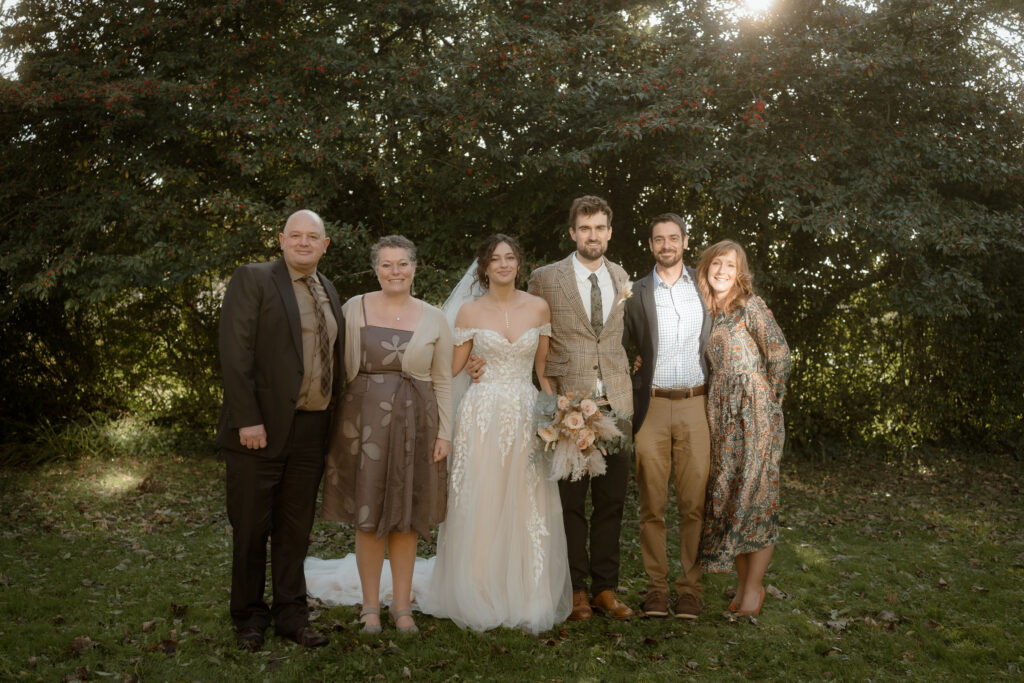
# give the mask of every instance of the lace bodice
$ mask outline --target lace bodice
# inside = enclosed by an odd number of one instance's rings
[[[473,339],[473,353],[485,359],[487,363],[484,373],[480,380],[480,384],[518,382],[531,383],[533,367],[539,336],[551,336],[551,324],[529,329],[513,342],[508,341],[501,333],[490,329],[468,328],[455,328],[455,345],[460,345]]]

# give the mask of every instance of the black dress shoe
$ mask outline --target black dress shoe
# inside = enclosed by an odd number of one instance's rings
[[[301,627],[287,637],[303,647],[311,648],[324,646],[329,642],[328,638],[318,632],[311,627],[307,625]]]
[[[245,627],[238,630],[236,634],[236,642],[241,649],[251,652],[257,652],[262,649],[264,642],[264,630],[257,627]]]

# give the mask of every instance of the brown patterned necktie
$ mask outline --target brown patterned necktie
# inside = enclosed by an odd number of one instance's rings
[[[596,273],[591,273],[588,279],[591,284],[590,300],[591,310],[591,325],[597,335],[600,335],[603,328],[603,310],[602,295],[598,280]]]
[[[312,296],[316,321],[316,330],[317,344],[321,365],[321,391],[323,396],[330,397],[332,382],[332,361],[329,336],[324,311],[317,293],[319,286],[313,275],[306,275],[302,280]]]

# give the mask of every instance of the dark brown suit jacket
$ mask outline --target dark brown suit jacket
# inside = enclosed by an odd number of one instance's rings
[[[254,453],[239,444],[238,428],[262,424],[266,427],[268,445],[259,454],[274,457],[279,453],[287,438],[295,411],[304,371],[302,352],[300,312],[286,263],[281,259],[273,262],[247,264],[237,268],[229,282],[223,301],[220,320],[220,355],[224,392],[217,442],[224,449]],[[338,325],[338,334],[334,350],[331,414],[341,392],[345,327],[337,292],[329,280],[318,272],[318,277],[327,294]]]

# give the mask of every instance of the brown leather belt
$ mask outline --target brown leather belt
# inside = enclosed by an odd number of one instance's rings
[[[684,389],[675,389],[651,388],[651,397],[667,398],[675,400],[680,399],[690,398],[706,394],[706,385],[702,385]]]

